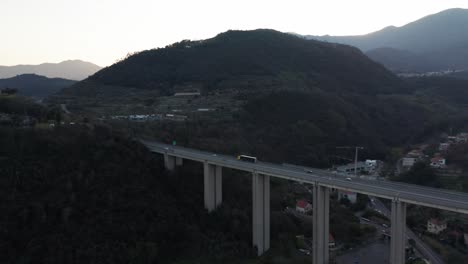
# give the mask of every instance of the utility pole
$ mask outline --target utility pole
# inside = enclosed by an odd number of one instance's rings
[[[338,149],[353,149],[354,147],[355,151],[354,166],[354,176],[357,177],[357,169],[358,153],[359,149],[364,149],[364,147],[358,146],[343,146],[341,147],[335,147]]]

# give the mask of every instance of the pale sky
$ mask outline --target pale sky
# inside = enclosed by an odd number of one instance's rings
[[[468,8],[468,0],[306,0],[230,0],[98,0],[0,0],[0,65],[35,64],[46,62],[58,62],[70,59],[79,59],[92,62],[102,66],[107,66],[131,52],[160,47],[185,39],[195,40],[209,38],[230,29],[243,29],[270,28],[285,32],[315,35],[352,35],[369,33],[390,25],[400,26],[430,14],[451,8]]]

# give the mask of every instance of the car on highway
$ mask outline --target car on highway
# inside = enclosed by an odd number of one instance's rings
[[[353,180],[349,177],[347,177],[346,179],[347,181],[351,181]]]

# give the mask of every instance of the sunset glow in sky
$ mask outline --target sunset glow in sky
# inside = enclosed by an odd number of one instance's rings
[[[292,0],[288,1],[266,0],[238,0],[234,1],[214,0],[83,0],[0,0],[0,32],[1,36],[0,53],[0,65],[35,64],[46,62],[58,62],[69,59],[79,59],[89,61],[105,67],[131,52],[160,47],[185,39],[205,39],[230,29],[243,29],[270,28],[285,32],[315,35],[352,35],[369,33],[390,25],[400,26],[430,14],[436,13],[449,8],[468,8],[468,0],[394,0],[390,1],[374,0]]]

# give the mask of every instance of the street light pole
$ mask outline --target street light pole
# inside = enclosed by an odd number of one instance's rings
[[[357,169],[358,153],[359,149],[363,149],[364,147],[357,146],[353,147],[343,146],[345,147],[337,147],[335,148],[342,149],[350,149],[355,148],[355,152],[354,165],[354,176],[357,177]]]
[[[357,168],[358,154],[358,150],[363,148],[364,147],[360,147],[356,146],[355,149],[355,157],[354,176],[357,177]]]

